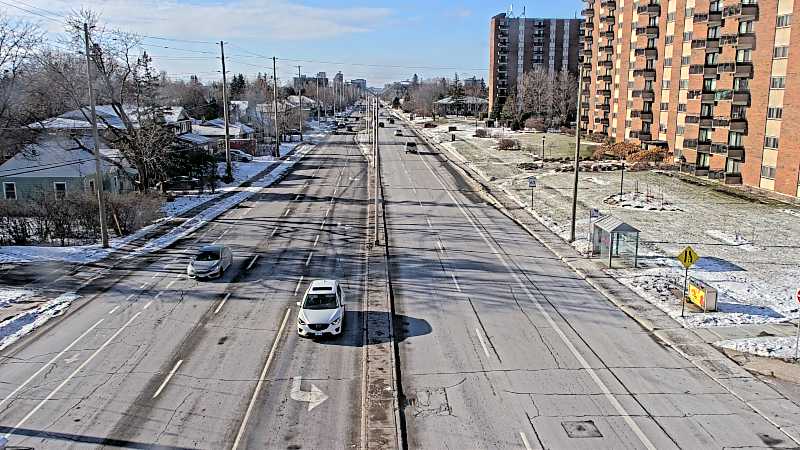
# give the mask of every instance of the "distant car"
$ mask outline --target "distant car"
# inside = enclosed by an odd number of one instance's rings
[[[395,119],[393,118],[389,118],[388,120],[389,124],[395,124]]]
[[[385,123],[381,121],[380,123],[379,121],[379,127],[381,127],[381,128],[385,126],[384,124]]]
[[[179,177],[174,177],[163,182],[163,188],[165,191],[168,190],[185,191],[198,189],[199,184],[199,179],[187,176],[177,176]]]
[[[253,162],[253,156],[241,150],[237,149],[231,149],[230,152],[232,161],[249,162]]]
[[[403,133],[401,129],[397,129],[394,134],[396,136],[403,136]]]
[[[198,252],[189,263],[187,269],[187,275],[191,278],[204,278],[221,277],[227,269],[231,266],[233,258],[230,248],[222,245],[208,245],[200,248]]]
[[[314,280],[305,293],[302,302],[298,302],[299,309],[297,323],[299,336],[319,336],[330,335],[335,336],[341,334],[344,324],[345,308],[344,293],[338,280]]]
[[[412,153],[416,154],[417,152],[417,143],[415,142],[406,142],[405,147],[405,153]]]

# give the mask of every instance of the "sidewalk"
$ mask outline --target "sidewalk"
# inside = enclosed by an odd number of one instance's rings
[[[644,328],[683,356],[728,391],[785,432],[787,436],[800,445],[800,403],[790,395],[785,395],[774,386],[763,383],[748,370],[782,379],[794,383],[800,383],[800,365],[787,363],[774,359],[730,356],[709,343],[709,333],[685,328],[661,309],[641,297],[604,270],[599,262],[585,257],[573,247],[535,218],[536,212],[514,197],[504,188],[496,186],[484,176],[473,170],[460,155],[452,153],[449,149],[428,139],[418,128],[414,127],[417,134],[440,152],[450,163],[458,168],[477,185],[476,191],[480,192],[497,208],[521,226],[601,293]],[[728,332],[735,333],[745,333],[753,331],[736,327]]]

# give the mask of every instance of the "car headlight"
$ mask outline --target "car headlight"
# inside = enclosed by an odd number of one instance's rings
[[[342,317],[341,316],[330,323],[333,325],[337,325],[342,322],[341,321]]]
[[[305,320],[301,317],[298,317],[298,323],[302,325],[306,325],[306,324]]]

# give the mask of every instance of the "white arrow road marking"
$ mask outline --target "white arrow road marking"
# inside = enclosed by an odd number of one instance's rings
[[[301,391],[301,377],[296,375],[293,379],[290,396],[294,400],[302,402],[308,402],[308,411],[310,411],[321,404],[328,399],[328,395],[323,392],[314,384],[311,385],[311,391]]]
[[[80,356],[81,353],[79,352],[69,358],[64,359],[64,362],[68,364],[70,364],[78,360]]]

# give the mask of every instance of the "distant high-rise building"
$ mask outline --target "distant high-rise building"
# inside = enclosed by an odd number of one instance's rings
[[[507,97],[515,90],[524,73],[538,68],[553,72],[564,70],[577,73],[579,61],[579,52],[582,46],[581,25],[583,20],[577,19],[512,18],[503,13],[493,17],[490,22],[489,101],[489,110],[494,111],[502,107]]]
[[[367,89],[367,81],[364,79],[354,79],[350,81],[351,85],[352,85],[360,89],[365,90]]]
[[[344,79],[343,75],[340,71],[334,76],[333,80],[334,84],[339,85],[341,85],[340,86],[344,84]]]

